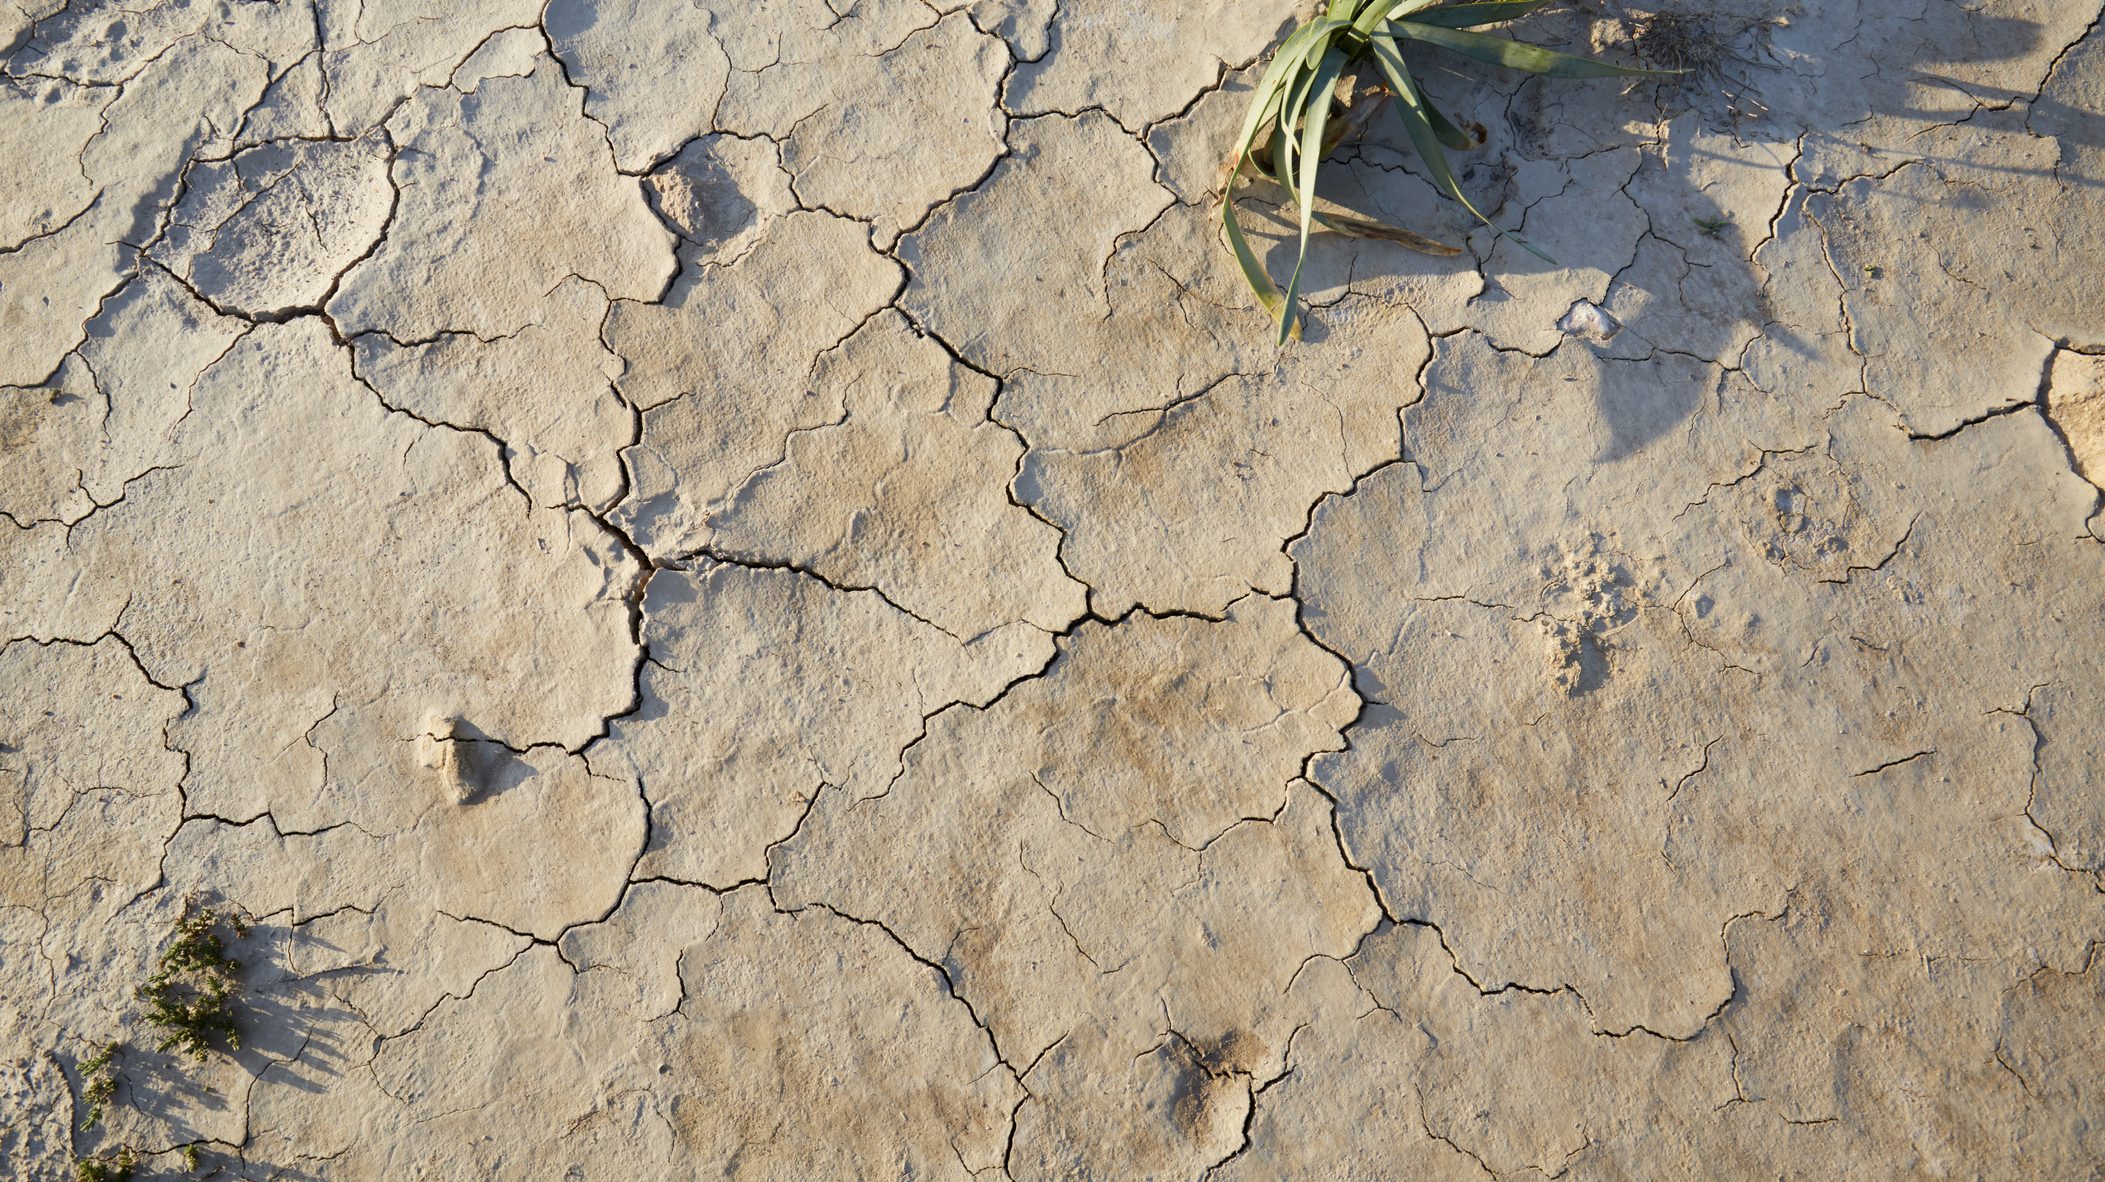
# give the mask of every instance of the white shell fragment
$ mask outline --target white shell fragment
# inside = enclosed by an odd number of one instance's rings
[[[1589,301],[1575,301],[1557,325],[1557,330],[1568,336],[1575,336],[1602,343],[1612,339],[1622,328],[1621,323],[1603,308]]]

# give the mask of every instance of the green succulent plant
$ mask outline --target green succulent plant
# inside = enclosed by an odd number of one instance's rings
[[[241,963],[228,954],[227,935],[239,941],[251,931],[248,918],[237,909],[212,909],[193,897],[185,901],[168,944],[160,953],[154,974],[134,992],[145,1005],[144,1020],[165,1033],[156,1050],[191,1054],[201,1062],[216,1045],[237,1050],[242,1043],[236,1007],[243,990]],[[78,1063],[85,1107],[78,1129],[84,1133],[97,1125],[118,1093],[120,1063],[130,1050],[123,1042],[111,1042]],[[138,1167],[138,1151],[128,1146],[75,1160],[75,1182],[130,1182]],[[198,1142],[178,1147],[185,1163],[191,1170],[199,1169],[203,1154]]]
[[[1259,303],[1278,321],[1281,343],[1300,334],[1300,284],[1311,232],[1316,225],[1348,235],[1388,239],[1428,253],[1455,254],[1456,250],[1399,227],[1315,211],[1315,188],[1320,162],[1388,98],[1436,188],[1490,224],[1463,193],[1446,156],[1446,149],[1467,150],[1484,141],[1482,127],[1463,128],[1433,105],[1407,67],[1401,47],[1411,41],[1479,61],[1554,78],[1593,78],[1674,73],[1617,65],[1553,51],[1474,30],[1512,20],[1550,1],[1539,0],[1439,3],[1435,0],[1327,0],[1322,9],[1286,37],[1256,86],[1220,192],[1224,236]],[[1234,201],[1235,183],[1244,175],[1260,176],[1282,186],[1298,213],[1299,242],[1293,274],[1283,295],[1258,259],[1239,224]],[[1364,88],[1359,80],[1370,64],[1378,83]]]
[[[145,1020],[166,1033],[158,1049],[192,1054],[201,1061],[216,1042],[235,1049],[241,1045],[235,1007],[242,988],[240,963],[227,954],[222,928],[238,939],[247,934],[248,924],[241,916],[191,904],[177,923],[172,943],[162,952],[156,971],[136,994],[146,1005]]]
[[[77,1160],[75,1166],[76,1182],[127,1182],[134,1177],[137,1166],[136,1153],[128,1148],[113,1154]]]
[[[83,1082],[83,1096],[86,1106],[78,1127],[84,1131],[91,1129],[99,1123],[108,1105],[114,1098],[119,1081],[117,1062],[124,1052],[123,1043],[112,1041],[95,1054],[80,1061],[78,1066]]]

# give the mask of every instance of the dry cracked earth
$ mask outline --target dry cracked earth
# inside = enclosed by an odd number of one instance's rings
[[[1211,195],[1254,74],[1293,6],[1264,0],[186,0],[0,4],[0,1069],[0,1176],[47,1182],[131,1146],[143,1177],[278,1179],[2064,1179],[2105,1174],[2105,298],[2105,36],[2094,0],[1743,0],[1660,11],[1580,0],[1526,21],[1538,42],[1693,69],[1668,81],[1554,83],[1427,62],[1434,94],[1490,131],[1463,184],[1553,266],[1441,202],[1389,122],[1339,151],[1327,195],[1466,247],[1455,260],[1319,237],[1308,338],[1279,350],[1218,242]],[[246,914],[239,1045],[197,1060],[157,1052],[135,996],[188,902]],[[126,1041],[108,1114],[84,1128],[95,1048]],[[1255,189],[1244,200],[1276,248],[1283,224]]]

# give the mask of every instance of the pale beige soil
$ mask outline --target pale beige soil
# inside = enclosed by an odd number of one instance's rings
[[[1428,65],[1434,95],[1490,130],[1462,182],[1490,214],[1558,260],[1545,264],[1437,198],[1390,121],[1338,153],[1325,188],[1343,205],[1466,247],[1448,260],[1369,240],[1318,239],[1307,338],[1280,351],[1220,244],[1210,195],[1253,74],[1295,6],[1268,0],[484,0],[0,0],[0,544],[0,1179],[61,1182],[78,1156],[138,1147],[146,1176],[266,1179],[2081,1179],[2105,1166],[2105,284],[2105,40],[2097,0],[1728,0],[1675,29],[1609,0],[1555,4],[1519,31],[1618,60],[1695,49],[1687,81],[1556,83]],[[192,896],[248,913],[242,1048],[198,1064],[155,1053],[133,994]],[[83,1058],[127,1039],[115,1104],[85,1132]],[[1255,189],[1247,207],[1278,267],[1280,223]]]

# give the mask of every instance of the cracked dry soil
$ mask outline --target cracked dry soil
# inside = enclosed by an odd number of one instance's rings
[[[1332,197],[1467,247],[1459,260],[1319,238],[1308,340],[1280,352],[1215,238],[1208,189],[1285,2],[1093,0],[0,0],[0,999],[0,1178],[62,1182],[79,1158],[136,1147],[143,1178],[361,1179],[2073,1179],[2105,1177],[2105,430],[2105,41],[2096,0],[1738,0],[1665,9],[1573,0],[1529,18],[1532,40],[1702,69],[1673,82],[1545,84],[1498,72],[1430,74],[1444,105],[1491,130],[1463,183],[1561,264],[1543,264],[1439,202],[1386,122],[1338,154]],[[248,914],[241,1047],[196,1065],[153,1053],[132,996],[192,896]],[[127,1040],[110,1111],[88,1130],[83,1060]]]

